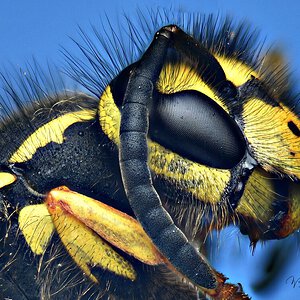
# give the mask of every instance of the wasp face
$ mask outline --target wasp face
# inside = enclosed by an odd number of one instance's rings
[[[162,298],[161,287],[167,287],[167,299],[172,299],[177,292],[182,297],[196,298],[197,289],[189,289],[189,282],[211,297],[218,299],[249,299],[238,286],[225,283],[225,277],[214,270],[186,237],[205,237],[212,229],[221,229],[232,222],[255,243],[259,240],[284,238],[299,227],[299,201],[300,151],[299,116],[285,103],[286,90],[278,84],[276,89],[269,86],[275,82],[272,77],[268,78],[274,66],[257,66],[245,54],[245,48],[251,38],[241,28],[233,28],[226,20],[214,36],[186,32],[175,25],[164,26],[156,33],[152,42],[140,57],[115,75],[106,86],[97,87],[97,98],[83,94],[65,92],[42,101],[11,116],[2,122],[0,190],[3,223],[20,231],[19,243],[27,243],[36,257],[29,257],[35,267],[44,268],[43,261],[38,262],[39,255],[55,264],[60,254],[54,257],[49,244],[56,245],[57,253],[67,253],[67,264],[74,263],[74,268],[82,270],[93,287],[89,288],[87,283],[75,283],[77,287],[87,293],[124,298]],[[76,76],[90,87],[94,78],[72,59],[70,63]],[[14,274],[16,269],[10,269],[8,255],[4,254],[0,265]],[[107,75],[100,58],[97,74]],[[91,52],[81,49],[95,68]],[[15,235],[7,234],[7,239],[12,242]],[[18,134],[20,138],[16,144],[13,140]],[[1,234],[6,236],[6,228]],[[57,282],[63,284],[64,279]]]
[[[253,202],[248,195],[254,193],[251,183],[259,178],[261,189],[257,194],[257,203],[261,202],[259,194],[266,195],[266,189],[277,190],[267,177],[263,169],[283,175],[295,176],[299,167],[299,159],[293,155],[299,152],[296,131],[291,131],[288,119],[292,118],[296,129],[299,125],[298,116],[281,101],[279,82],[275,94],[268,86],[273,80],[265,80],[273,66],[265,66],[264,72],[259,74],[254,67],[251,67],[232,53],[232,48],[226,49],[225,40],[220,40],[221,45],[217,51],[214,45],[208,45],[206,49],[190,36],[186,36],[180,31],[172,45],[174,48],[166,50],[163,64],[154,84],[155,88],[147,107],[149,115],[149,125],[150,151],[148,160],[151,171],[159,177],[169,195],[171,190],[176,190],[171,197],[179,197],[183,194],[185,200],[189,197],[205,204],[207,210],[214,211],[213,215],[230,215],[242,198],[240,206],[247,202]],[[100,104],[115,103],[115,123],[109,127],[104,109],[100,118],[114,141],[119,144],[118,135],[120,123],[119,109],[122,105],[130,74],[137,68],[138,62],[124,69],[110,84],[100,100]],[[277,209],[274,215],[287,212],[286,201],[269,194],[265,206],[269,208],[272,203],[277,203]],[[273,229],[264,234],[265,226],[260,225],[259,233],[248,232],[256,241],[258,234],[262,239],[273,235]],[[228,221],[227,217],[223,220],[219,216],[213,221],[221,228]],[[249,182],[248,178],[256,166],[253,178]],[[257,207],[251,209],[256,210],[255,214],[263,215]],[[183,47],[184,43],[189,45],[188,51]],[[268,223],[269,215],[262,218]],[[244,186],[248,182],[247,188],[244,194]],[[288,188],[284,193],[288,198]],[[238,37],[234,42],[239,45]],[[226,51],[230,52],[226,58]],[[271,160],[265,159],[269,155]],[[284,125],[281,120],[286,120]],[[223,208],[227,213],[222,213]],[[281,151],[286,152],[282,156]]]

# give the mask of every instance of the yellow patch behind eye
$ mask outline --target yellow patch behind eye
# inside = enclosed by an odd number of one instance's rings
[[[0,189],[6,186],[11,184],[16,180],[16,176],[10,173],[4,172],[0,172]]]
[[[54,231],[54,226],[51,217],[45,204],[39,204],[37,205],[30,205],[25,207],[20,211],[18,220],[19,224],[19,227],[23,234],[27,243],[35,254],[40,255],[44,253],[48,245]]]
[[[91,120],[95,118],[96,112],[95,110],[83,110],[81,111],[67,113],[47,123],[39,128],[28,137],[10,158],[9,161],[11,163],[19,163],[24,162],[32,158],[38,149],[47,145],[48,143],[53,142],[61,144],[64,142],[64,132],[68,127],[77,122],[82,122]]]
[[[135,271],[132,265],[120,255],[110,246],[95,233],[83,223],[61,208],[58,203],[53,200],[53,202],[48,202],[48,209],[52,216],[53,222],[61,240],[67,250],[72,258],[91,280],[98,283],[97,278],[92,273],[90,268],[98,266],[104,269],[106,269],[116,274],[127,278],[133,281],[136,277]]]
[[[291,176],[295,176],[300,179],[300,120],[290,109],[282,104],[279,106],[272,106],[257,98],[253,98],[245,103],[242,114],[244,123],[244,132],[247,139],[253,152],[255,157],[266,171],[277,171],[285,173]]]

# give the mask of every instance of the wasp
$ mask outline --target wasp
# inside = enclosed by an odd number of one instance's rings
[[[212,231],[218,231],[231,224],[237,226],[243,234],[248,235],[253,246],[259,241],[285,238],[299,228],[300,122],[296,109],[292,104],[295,99],[290,90],[289,77],[276,53],[260,54],[256,35],[245,25],[234,25],[233,20],[195,15],[187,19],[179,16],[175,21],[156,13],[152,18],[152,26],[137,26],[128,21],[128,36],[137,38],[124,44],[124,39],[114,31],[98,36],[98,47],[83,33],[84,45],[78,44],[84,59],[77,59],[65,51],[69,75],[80,83],[86,92],[53,89],[49,91],[44,85],[55,80],[52,73],[48,76],[37,70],[32,74],[21,77],[17,88],[6,76],[2,76],[5,95],[1,101],[4,109],[0,128],[1,144],[0,159],[1,273],[2,297],[17,299],[196,299],[201,295],[215,299],[250,299],[239,284],[228,283],[224,275],[214,270],[199,248]],[[132,57],[126,56],[126,47],[131,48]],[[101,45],[107,59],[101,53]],[[113,45],[113,51],[106,45]]]

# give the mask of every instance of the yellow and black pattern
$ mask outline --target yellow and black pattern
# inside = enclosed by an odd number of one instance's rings
[[[151,295],[160,295],[162,287],[170,299],[178,294],[195,296],[195,291],[182,283],[180,278],[170,272],[164,265],[166,261],[157,250],[138,222],[130,216],[131,212],[127,205],[118,172],[116,151],[99,127],[96,117],[95,102],[87,97],[72,95],[73,102],[70,112],[65,111],[42,125],[17,147],[15,153],[22,153],[16,157],[23,157],[23,161],[8,161],[5,172],[1,172],[1,238],[1,245],[5,251],[1,257],[1,282],[5,287],[1,292],[4,296],[9,294],[22,299],[24,292],[29,299],[47,298],[56,299],[78,297],[107,297],[112,294],[126,298],[142,296],[146,283]],[[26,278],[21,284],[21,293],[13,288],[11,293],[12,278],[21,276]],[[65,187],[55,190],[60,184],[66,184],[74,190],[80,191],[85,195],[68,192]],[[102,165],[90,164],[93,158],[106,157]],[[105,204],[83,195],[100,196]],[[90,100],[89,109],[76,110],[72,112],[74,106],[85,107]],[[34,137],[39,139],[29,148],[27,142]],[[49,136],[49,130],[53,125],[53,121],[59,124]],[[90,165],[83,173],[82,164],[83,160]],[[28,254],[26,266],[22,266],[24,253]],[[69,153],[71,149],[76,154],[78,161]],[[14,249],[16,257],[12,260],[10,254]],[[55,107],[44,108],[47,114]],[[53,166],[58,159],[65,162]],[[10,122],[4,124],[9,131]],[[16,236],[15,225],[19,228]],[[113,207],[118,208],[123,205],[122,211]],[[8,158],[15,156],[7,153]],[[26,174],[21,173],[26,168]],[[38,160],[40,165],[35,165]]]
[[[193,162],[183,158],[167,149],[155,142],[149,141],[150,148],[149,157],[149,165],[154,174],[163,177],[191,193],[194,197],[213,204],[220,202],[224,190],[230,178],[230,173],[228,170],[214,169]],[[110,87],[107,87],[100,99],[99,107],[99,121],[103,131],[114,143],[119,144],[120,116],[120,112],[114,101],[112,94],[110,91]],[[202,184],[210,184],[210,186],[206,186]]]
[[[238,286],[225,283],[225,277],[214,270],[200,254],[202,266],[214,281],[199,285],[190,274],[177,267],[177,260],[183,259],[183,265],[190,265],[189,254],[175,257],[167,256],[160,250],[171,245],[171,237],[165,239],[165,245],[151,234],[161,225],[159,217],[154,216],[150,235],[137,211],[143,212],[149,203],[141,196],[133,205],[127,194],[132,179],[122,177],[125,172],[120,163],[122,155],[122,119],[126,111],[124,100],[133,95],[131,82],[144,59],[142,54],[124,59],[128,64],[119,69],[104,67],[101,60],[88,51],[92,44],[80,50],[99,72],[84,71],[84,63],[70,56],[70,75],[94,95],[67,91],[43,93],[43,74],[37,83],[29,76],[22,85],[26,91],[20,94],[11,86],[6,86],[12,97],[1,102],[11,101],[20,108],[15,111],[8,110],[2,117],[0,127],[0,250],[0,285],[5,286],[0,296],[21,299],[111,299],[196,299],[199,290],[215,299],[249,299]],[[134,49],[147,49],[148,45],[142,45],[143,35],[150,42],[157,29],[161,35],[173,35],[172,51],[167,51],[156,81],[152,82],[153,98],[147,109],[149,133],[145,138],[147,143],[146,162],[151,172],[154,190],[176,225],[186,236],[200,239],[201,244],[213,229],[219,230],[230,224],[238,226],[241,232],[249,236],[252,246],[259,240],[279,239],[290,235],[300,227],[299,202],[300,152],[300,117],[290,104],[294,98],[287,92],[289,77],[276,72],[278,60],[268,56],[261,56],[255,34],[244,25],[233,25],[229,19],[219,20],[220,26],[210,28],[212,35],[203,29],[215,22],[200,16],[194,19],[195,24],[203,24],[198,31],[180,18],[173,20],[152,15],[151,32],[141,32],[141,38],[131,42]],[[124,49],[112,38],[116,44],[110,55],[112,60],[122,57]],[[162,27],[179,21],[182,31],[176,26]],[[105,48],[104,39],[99,44],[99,52]],[[194,111],[204,111],[202,120]],[[137,151],[139,145],[133,145],[132,152]],[[185,41],[195,45],[186,48]],[[33,104],[25,105],[25,100],[31,100]],[[21,98],[27,94],[29,99]]]

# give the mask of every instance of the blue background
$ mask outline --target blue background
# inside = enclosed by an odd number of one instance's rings
[[[108,1],[60,0],[45,1],[29,0],[1,0],[0,7],[0,69],[4,66],[7,70],[21,68],[34,57],[44,66],[49,62],[54,62],[60,66],[63,62],[63,58],[60,52],[62,46],[72,51],[74,45],[68,37],[78,37],[78,25],[87,30],[90,28],[90,24],[99,24],[99,20],[106,14],[113,25],[117,19],[122,18],[123,13],[136,17],[136,8],[168,8],[172,6],[173,11],[179,9],[183,11],[204,13],[213,12],[222,15],[228,14],[239,20],[247,20],[262,31],[262,38],[266,37],[266,45],[275,44],[283,49],[289,60],[297,83],[300,78],[300,1],[292,1],[272,0],[266,1],[235,1],[231,0],[223,1],[160,1],[148,0],[144,2],[131,0],[123,1],[112,0]],[[300,264],[296,239],[295,237],[291,241],[285,255],[291,258],[288,264],[267,294],[256,294],[251,288],[251,284],[259,275],[264,259],[269,256],[269,249],[273,243],[268,243],[264,246],[258,246],[254,256],[251,255],[248,241],[238,233],[237,229],[231,228],[223,233],[220,238],[218,247],[212,252],[215,267],[229,277],[232,282],[242,282],[245,290],[255,299],[297,299],[300,294],[300,286],[294,287],[286,283],[286,279],[292,274],[297,279],[300,275]]]

